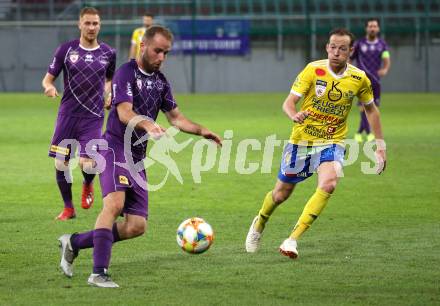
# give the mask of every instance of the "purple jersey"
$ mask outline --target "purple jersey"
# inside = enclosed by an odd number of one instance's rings
[[[63,71],[64,85],[64,93],[61,102],[59,112],[60,114],[75,117],[104,117],[104,112],[103,108],[104,104],[104,90],[105,80],[112,78],[115,70],[116,58],[116,51],[104,43],[100,43],[98,47],[91,49],[84,48],[80,44],[79,39],[63,43],[56,51],[53,60],[47,72],[56,77]]]
[[[124,134],[127,126],[119,120],[116,107],[119,103],[128,102],[133,104],[133,111],[140,115],[146,116],[155,121],[160,110],[164,112],[172,111],[177,105],[172,94],[170,85],[164,75],[160,71],[149,74],[139,68],[134,59],[129,62],[122,65],[117,71],[112,81],[112,89],[113,93],[112,108],[109,114],[106,131],[104,136],[110,143],[114,141],[120,144],[124,142]],[[135,145],[133,145],[147,133],[136,129],[131,138],[131,150],[134,158],[141,159],[145,158],[146,146],[146,142]]]
[[[374,83],[379,84],[380,78],[377,72],[381,67],[382,61],[382,56],[383,52],[388,50],[388,46],[384,40],[378,37],[375,41],[369,41],[365,36],[364,38],[357,40],[354,45],[354,50],[351,58],[356,60],[357,67],[366,72],[367,76],[374,85]]]

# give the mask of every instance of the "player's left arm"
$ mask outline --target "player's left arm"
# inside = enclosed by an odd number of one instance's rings
[[[385,170],[386,164],[386,148],[382,130],[380,118],[380,113],[375,103],[369,103],[363,105],[368,121],[375,136],[376,140],[376,157],[379,163],[378,174],[380,174]]]
[[[177,107],[176,107],[164,113],[169,123],[184,132],[192,134],[201,136],[207,139],[214,141],[216,144],[221,146],[222,142],[220,136],[199,124],[193,122],[184,116]]]
[[[388,74],[388,72],[391,66],[391,62],[389,52],[390,51],[386,50],[382,52],[382,56],[381,54],[383,64],[382,68],[378,70],[378,74],[381,78],[382,77]]]

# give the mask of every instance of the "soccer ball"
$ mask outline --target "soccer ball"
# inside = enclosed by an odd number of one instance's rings
[[[177,243],[184,251],[193,254],[199,254],[204,252],[209,249],[213,242],[214,238],[214,234],[211,226],[204,220],[201,218],[196,217],[185,220],[181,223],[178,228],[176,237]]]

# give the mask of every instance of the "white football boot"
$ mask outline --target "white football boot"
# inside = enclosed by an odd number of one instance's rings
[[[119,285],[112,281],[109,275],[105,272],[100,274],[96,274],[92,273],[89,277],[88,280],[88,284],[92,286],[103,288],[117,288],[120,286]]]
[[[249,253],[253,253],[257,251],[259,246],[262,234],[262,233],[259,232],[255,230],[254,226],[257,221],[259,217],[260,216],[256,216],[253,220],[246,238],[246,244],[245,242],[246,251]]]
[[[60,267],[63,273],[68,277],[72,277],[73,275],[73,262],[76,257],[77,257],[77,253],[74,252],[72,247],[71,244],[70,239],[72,235],[68,234],[64,234],[66,235],[63,235],[58,238],[59,244],[61,251],[61,256]]]
[[[297,246],[297,242],[296,240],[291,238],[286,238],[288,239],[285,239],[279,248],[279,250],[282,255],[290,257],[292,259],[296,259],[298,256]]]

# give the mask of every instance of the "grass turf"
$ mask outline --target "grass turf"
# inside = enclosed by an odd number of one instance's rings
[[[363,156],[354,164],[345,168],[345,175],[322,215],[299,243],[300,259],[293,261],[279,255],[276,249],[290,231],[316,185],[316,176],[299,185],[291,198],[276,211],[266,228],[260,251],[254,255],[244,253],[244,240],[251,220],[257,212],[266,193],[274,184],[282,147],[275,148],[271,173],[238,174],[235,169],[236,151],[239,140],[252,137],[262,142],[269,135],[276,134],[278,139],[288,139],[291,125],[281,111],[284,94],[262,94],[178,96],[179,106],[187,116],[221,134],[230,128],[234,133],[229,173],[217,173],[218,159],[214,168],[201,174],[202,184],[194,184],[191,173],[192,145],[173,157],[179,166],[184,181],[183,186],[171,176],[163,188],[150,194],[150,217],[147,233],[139,238],[114,245],[110,270],[114,280],[122,287],[117,290],[103,290],[89,287],[86,282],[92,266],[92,250],[83,250],[75,262],[75,276],[71,279],[64,278],[58,269],[59,253],[56,240],[61,234],[87,230],[91,228],[102,205],[98,183],[94,208],[86,211],[80,208],[80,169],[74,169],[74,199],[77,209],[77,219],[67,222],[53,221],[63,205],[56,185],[52,159],[46,157],[56,115],[57,102],[45,98],[40,94],[0,94],[0,101],[0,305],[102,305],[247,305],[338,304],[427,305],[440,304],[439,268],[440,230],[440,173],[439,169],[440,131],[439,94],[385,94],[382,103],[383,124],[388,147],[388,169],[382,176],[362,175],[360,162],[369,160]],[[213,226],[217,236],[211,250],[201,255],[188,255],[177,248],[174,231],[181,221],[192,216],[202,216]],[[158,182],[163,178],[165,167],[154,164],[148,171],[150,182]],[[262,151],[248,151],[247,162],[261,162]],[[350,133],[354,132],[358,119],[357,111],[353,110],[350,116]],[[178,136],[182,141],[189,136]]]

